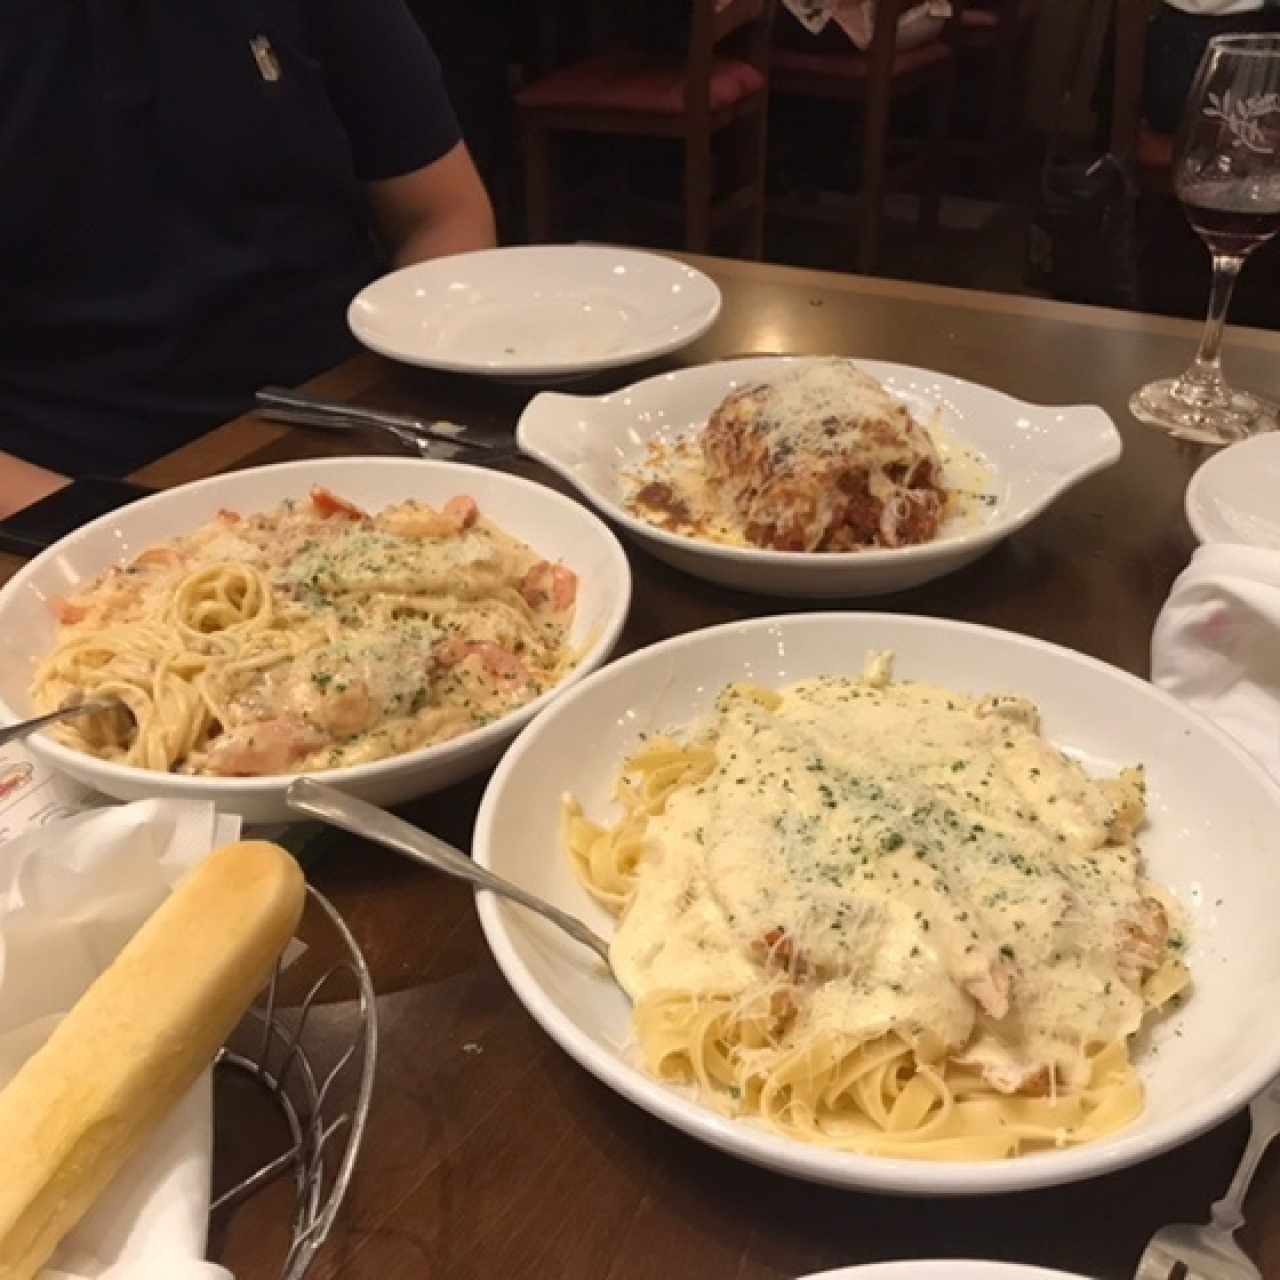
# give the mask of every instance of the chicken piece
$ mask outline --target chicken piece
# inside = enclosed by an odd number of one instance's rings
[[[318,729],[298,719],[282,718],[241,725],[225,732],[215,739],[209,751],[207,769],[210,773],[227,776],[262,776],[286,773],[304,756],[324,745],[329,740]]]
[[[520,592],[527,603],[535,609],[550,604],[553,612],[563,612],[572,606],[576,598],[578,581],[577,575],[563,565],[542,561],[530,568],[521,583]]]
[[[976,965],[972,972],[961,972],[960,977],[961,985],[987,1015],[997,1020],[1003,1018],[1009,1011],[1011,979],[1009,968],[1003,961],[989,959]]]
[[[1108,834],[1113,841],[1123,844],[1131,840],[1144,820],[1146,813],[1146,784],[1144,770],[1140,766],[1123,770],[1119,776],[1104,783],[1104,789],[1114,806],[1107,824]]]
[[[751,944],[752,957],[770,969],[785,973],[797,981],[803,981],[809,974],[809,963],[803,952],[793,944],[791,938],[783,928],[775,928],[767,931],[762,937]]]
[[[1051,1068],[1047,1065],[1029,1066],[1012,1060],[998,1062],[988,1061],[979,1064],[983,1080],[1001,1094],[1043,1097],[1049,1093],[1052,1081]]]
[[[975,716],[979,719],[993,718],[1028,730],[1038,734],[1040,729],[1040,713],[1035,703],[1023,697],[1004,694],[987,696],[979,702],[975,710]]]
[[[1117,941],[1118,965],[1121,976],[1126,983],[1135,988],[1162,963],[1169,934],[1168,915],[1163,905],[1154,897],[1145,897],[1141,902],[1134,916],[1121,922]]]

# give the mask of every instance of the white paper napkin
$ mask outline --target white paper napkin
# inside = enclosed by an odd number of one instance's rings
[[[64,1014],[166,896],[177,879],[216,848],[238,838],[240,819],[216,813],[209,803],[153,800],[101,809],[34,828],[0,847],[0,1085],[7,1081],[48,1036]],[[59,1248],[41,1280],[232,1280],[227,1269],[204,1261],[209,1203],[212,1148],[212,1075],[207,1071]]]
[[[835,21],[859,50],[866,51],[870,47],[874,32],[875,0],[783,0],[787,7],[806,28],[815,33],[821,31],[829,21]],[[919,0],[900,16],[896,45],[899,51],[915,47],[935,38],[952,12],[949,0]]]
[[[1158,619],[1152,638],[1152,681],[1210,717],[1235,738],[1280,781],[1280,551],[1232,544],[1217,543],[1201,546],[1176,582]]]
[[[0,845],[33,827],[46,825],[53,821],[104,804],[104,798],[67,776],[57,773],[41,763],[20,740],[0,749]]]

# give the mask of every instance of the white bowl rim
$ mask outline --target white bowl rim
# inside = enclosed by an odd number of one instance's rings
[[[304,473],[320,463],[369,464],[391,468],[420,467],[462,474],[498,474],[553,504],[563,504],[590,518],[618,569],[619,598],[606,628],[592,643],[579,666],[537,698],[478,728],[438,743],[374,761],[323,771],[324,781],[337,786],[383,775],[388,768],[427,768],[462,748],[479,750],[499,743],[512,732],[513,721],[525,722],[565,690],[590,674],[585,665],[592,654],[605,658],[613,650],[631,608],[632,580],[627,556],[616,536],[594,512],[546,485],[504,471],[448,460],[381,455],[304,459],[241,469],[158,491],[121,509],[165,504],[176,493],[189,493],[215,488],[230,475]],[[154,784],[156,777],[176,779],[184,784],[208,790],[216,804],[219,793],[272,793],[305,774],[295,772],[254,777],[226,777],[164,773],[109,761],[72,749],[43,734],[34,734],[29,745],[55,767],[65,769],[64,759],[80,765],[87,759],[102,776],[121,783]],[[67,547],[119,519],[119,509],[87,523],[37,555],[0,588],[0,615],[8,596],[17,595],[47,562],[64,553]],[[23,718],[0,696],[0,723],[17,723]]]
[[[623,1097],[698,1140],[743,1159],[819,1183],[930,1197],[1009,1193],[1088,1179],[1137,1164],[1194,1139],[1241,1109],[1280,1073],[1280,1037],[1231,1088],[1215,1091],[1177,1119],[1165,1121],[1154,1133],[1121,1132],[1104,1142],[994,1161],[932,1162],[833,1151],[794,1140],[719,1114],[688,1099],[598,1046],[555,1008],[553,1000],[526,968],[511,943],[500,898],[488,893],[477,893],[477,911],[487,943],[513,992],[547,1034],[582,1066]],[[472,852],[476,863],[489,869],[494,825],[505,781],[536,743],[540,725],[623,670],[718,634],[821,623],[855,626],[864,621],[915,626],[945,634],[959,630],[991,636],[1015,645],[1048,652],[1057,658],[1129,684],[1193,722],[1232,757],[1237,767],[1275,794],[1277,785],[1260,763],[1213,722],[1167,692],[1114,665],[1053,642],[983,624],[907,613],[818,611],[753,618],[687,632],[633,652],[588,676],[522,730],[488,781],[474,825]]]
[[[577,374],[586,374],[639,363],[675,352],[697,340],[717,321],[723,306],[723,293],[708,274],[670,254],[627,247],[612,248],[606,244],[570,243],[501,246],[410,264],[387,273],[370,282],[354,296],[347,309],[347,324],[354,337],[364,346],[385,358],[419,367],[505,379],[552,378]],[[359,322],[356,306],[372,289],[395,276],[433,274],[437,265],[464,258],[520,255],[529,258],[547,257],[569,251],[580,254],[621,256],[627,259],[659,259],[672,263],[711,289],[709,308],[698,320],[662,341],[595,358],[492,365],[472,360],[459,360],[436,356],[412,355],[369,334]]]
[[[858,565],[949,560],[968,551],[986,547],[1027,526],[1073,486],[1118,462],[1123,454],[1123,440],[1112,418],[1101,406],[1089,404],[1051,406],[1022,401],[998,389],[938,371],[902,363],[855,356],[840,357],[859,365],[874,365],[942,377],[972,392],[998,397],[1024,409],[1042,412],[1051,410],[1099,413],[1110,426],[1110,437],[1089,461],[1060,476],[1037,501],[1013,513],[1002,514],[998,506],[993,520],[969,532],[902,547],[869,549],[849,552],[792,552],[764,548],[732,546],[666,530],[637,518],[595,486],[587,483],[559,458],[529,444],[522,434],[526,416],[542,395],[558,395],[584,402],[607,400],[709,368],[732,370],[758,362],[791,362],[824,360],[832,357],[800,354],[743,356],[654,375],[604,395],[571,396],[561,392],[540,392],[526,407],[517,423],[516,444],[524,454],[557,472],[598,509],[636,535],[683,551],[739,563],[782,567],[847,569]]]
[[[799,1277],[798,1280],[918,1280],[918,1270],[923,1267],[945,1268],[950,1280],[985,1280],[988,1276],[998,1280],[1089,1280],[1080,1274],[1026,1263],[965,1257],[943,1258],[898,1259],[881,1262],[856,1264]]]
[[[1243,545],[1270,547],[1265,543],[1243,543],[1241,539],[1221,536],[1221,530],[1224,522],[1207,517],[1207,505],[1204,500],[1204,491],[1207,485],[1215,481],[1220,470],[1224,472],[1239,461],[1238,452],[1230,463],[1222,461],[1235,450],[1251,450],[1261,452],[1280,448],[1280,433],[1268,432],[1245,439],[1218,451],[1206,460],[1196,469],[1187,485],[1184,497],[1184,510],[1189,525],[1198,542],[1204,545],[1221,542],[1239,542]]]

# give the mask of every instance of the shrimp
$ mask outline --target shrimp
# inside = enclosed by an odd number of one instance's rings
[[[380,518],[381,524],[391,533],[409,537],[445,538],[458,536],[473,525],[478,517],[478,507],[475,500],[463,494],[448,500],[439,512],[426,505],[410,503],[384,511]]]
[[[285,773],[301,758],[324,744],[327,739],[315,728],[297,719],[280,718],[241,725],[216,737],[210,749],[207,766],[210,773],[231,776],[258,776]]]
[[[49,607],[59,622],[65,625],[72,625],[81,621],[88,616],[89,610],[87,606],[71,602],[60,596],[52,596],[49,600]]]
[[[455,637],[446,641],[436,649],[434,655],[438,662],[447,667],[455,666],[475,656],[489,674],[512,685],[530,680],[529,671],[515,654],[494,644],[461,641]]]
[[[159,547],[148,549],[139,554],[131,563],[131,568],[164,567],[171,567],[180,563],[181,557],[178,552],[170,548]]]
[[[374,718],[374,706],[367,683],[358,677],[333,684],[309,699],[306,713],[308,720],[339,738],[352,737],[368,729]]]
[[[444,514],[449,518],[457,522],[460,531],[470,528],[476,521],[478,517],[478,506],[474,499],[466,495],[457,495],[446,502],[444,508]]]
[[[320,517],[326,519],[336,515],[355,520],[367,520],[367,515],[361,509],[336,495],[328,489],[319,485],[311,487],[310,496],[311,504]]]
[[[531,607],[537,608],[550,602],[552,609],[556,612],[562,612],[572,606],[575,600],[578,582],[577,575],[565,566],[541,560],[529,570],[522,581],[520,588],[521,595]]]

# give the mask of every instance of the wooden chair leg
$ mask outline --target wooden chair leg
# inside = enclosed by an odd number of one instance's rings
[[[690,252],[706,252],[710,244],[712,191],[711,140],[709,132],[689,134],[685,139],[684,201],[685,205],[685,249]]]
[[[917,229],[921,236],[933,236],[938,229],[944,172],[948,157],[949,123],[955,79],[953,68],[931,88],[929,100],[929,131],[922,158]]]
[[[552,185],[551,140],[549,131],[524,118],[520,122],[519,132],[525,183],[526,234],[529,243],[547,242],[552,236]]]
[[[749,189],[752,194],[752,202],[744,216],[739,250],[744,258],[760,260],[764,253],[764,225],[766,201],[767,139],[768,104],[762,103],[757,111],[740,120],[733,126],[736,151],[735,180],[739,187]]]
[[[873,94],[866,104],[863,126],[863,148],[861,202],[857,224],[857,241],[854,260],[860,274],[873,274],[877,265],[883,210],[889,105],[889,96]]]

